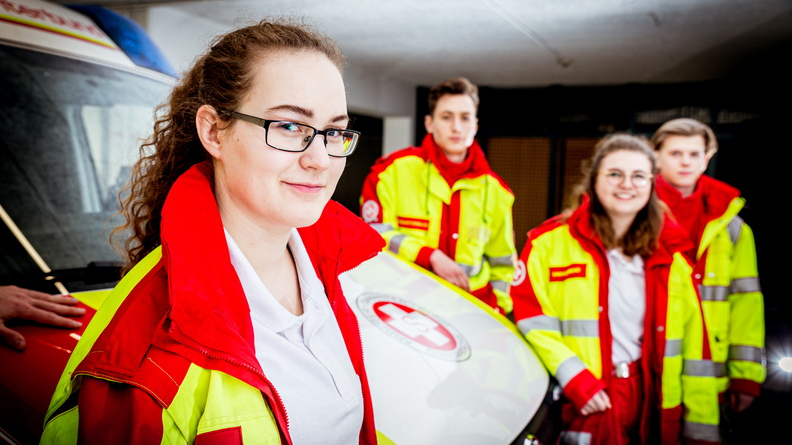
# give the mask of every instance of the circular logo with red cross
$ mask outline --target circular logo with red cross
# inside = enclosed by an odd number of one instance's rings
[[[523,283],[527,275],[526,265],[523,260],[519,260],[516,266],[511,284],[513,286],[517,286]]]
[[[363,205],[361,210],[361,214],[364,221],[368,223],[374,222],[378,221],[380,209],[379,205],[376,201],[372,200],[367,200]]]
[[[463,361],[469,359],[471,351],[469,344],[455,328],[440,318],[415,307],[410,303],[390,296],[378,294],[363,294],[357,298],[357,306],[368,320],[387,335],[423,353],[442,359],[452,361]]]

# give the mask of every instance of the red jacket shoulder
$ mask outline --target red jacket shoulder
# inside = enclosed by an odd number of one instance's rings
[[[424,160],[428,159],[426,152],[422,147],[407,147],[384,155],[377,159],[372,167],[372,171],[380,172],[386,169],[399,159],[406,157],[414,156]]]
[[[530,241],[561,226],[565,225],[568,221],[569,215],[565,214],[559,214],[547,220],[538,226],[528,232],[528,240]]]

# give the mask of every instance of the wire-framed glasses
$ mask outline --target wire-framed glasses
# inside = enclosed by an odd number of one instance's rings
[[[223,114],[257,125],[265,129],[265,139],[268,146],[278,150],[290,152],[301,152],[306,150],[318,133],[324,138],[324,144],[329,155],[335,157],[347,157],[353,153],[358,143],[361,133],[354,130],[338,128],[331,128],[320,130],[308,125],[289,121],[264,119],[234,111],[222,111]]]
[[[627,176],[623,171],[616,169],[611,169],[609,170],[601,171],[600,174],[605,177],[608,183],[613,186],[618,186],[623,184]],[[640,171],[635,171],[630,176],[630,181],[635,188],[644,188],[651,182],[655,175]]]

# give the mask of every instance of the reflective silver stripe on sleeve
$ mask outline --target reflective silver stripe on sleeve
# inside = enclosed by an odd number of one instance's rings
[[[702,301],[727,301],[729,293],[729,288],[725,286],[708,286],[700,285],[700,292]]]
[[[729,223],[727,227],[728,232],[732,243],[736,243],[739,238],[741,232],[742,226],[744,222],[741,217],[735,216]]]
[[[514,265],[513,258],[511,254],[506,256],[494,257],[486,256],[484,257],[487,262],[492,266],[509,266],[513,267]]]
[[[695,377],[723,377],[727,375],[726,370],[726,365],[723,363],[716,363],[710,360],[684,360],[683,365],[683,375]]]
[[[755,362],[761,364],[765,362],[764,353],[763,349],[758,347],[735,345],[731,345],[729,351],[729,360],[737,360]]]
[[[493,289],[503,292],[507,292],[509,284],[505,281],[501,280],[495,280],[488,282],[492,285]]]
[[[681,354],[682,344],[682,339],[670,339],[672,340],[667,339],[666,344],[664,356],[667,357],[672,357],[677,356]]]
[[[587,337],[599,337],[599,322],[596,320],[565,320],[561,322],[561,333],[566,336]]]
[[[576,356],[571,356],[559,365],[555,372],[555,376],[561,386],[564,387],[576,376],[586,368],[584,364],[580,358]]]
[[[406,236],[407,235],[401,234],[394,236],[390,238],[388,248],[388,250],[395,254],[398,254],[401,242],[403,241]]]
[[[482,268],[482,264],[480,263],[474,266],[469,265],[460,263],[456,263],[464,270],[468,277],[471,277],[476,275],[480,272]]]
[[[740,293],[757,292],[761,292],[759,281],[758,277],[747,277],[731,280],[730,287],[731,293]]]
[[[378,223],[374,223],[376,224],[370,224],[370,226],[376,230],[380,234],[384,233],[388,231],[394,230],[394,227],[390,224]]]
[[[561,444],[568,445],[590,445],[592,440],[592,433],[575,431],[563,431],[560,433],[559,442]],[[528,443],[527,439],[525,442]]]
[[[721,441],[719,426],[718,425],[714,425],[685,421],[683,428],[683,435],[685,438],[716,443],[720,443]]]
[[[527,318],[520,320],[517,324],[518,329],[524,334],[525,334],[534,329],[544,330],[558,332],[560,335],[560,324],[558,318],[542,315]]]

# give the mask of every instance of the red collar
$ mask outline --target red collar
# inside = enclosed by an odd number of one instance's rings
[[[247,300],[234,268],[231,263],[222,223],[211,186],[209,163],[205,162],[192,167],[175,182],[169,193],[163,209],[161,228],[164,264],[167,271],[169,284],[171,332],[176,331],[213,352],[235,356],[257,367],[255,355],[253,330]],[[331,299],[335,297],[335,286],[337,275],[378,254],[385,242],[378,233],[338,203],[330,200],[316,224],[299,230],[301,236],[319,276],[323,282]],[[239,348],[246,343],[250,348]]]
[[[702,174],[697,183],[694,191],[689,197],[683,197],[681,193],[667,182],[662,176],[657,178],[656,187],[658,197],[667,204],[671,212],[679,223],[689,234],[690,239],[694,245],[688,253],[691,258],[696,258],[696,247],[700,242],[702,234],[708,222],[719,217],[725,213],[732,201],[740,195],[739,190],[724,183]]]
[[[667,182],[662,176],[658,176],[656,183],[656,188],[658,195],[671,209],[673,213],[677,208],[685,203],[694,201],[700,203],[703,214],[707,221],[723,214],[734,199],[740,196],[740,191],[734,187],[706,175],[702,175],[699,179],[693,194],[687,197],[682,197],[681,193]]]
[[[427,134],[422,142],[421,148],[424,150],[428,159],[433,162],[450,187],[458,180],[467,177],[475,177],[489,173],[491,169],[481,148],[478,143],[474,140],[473,144],[468,148],[468,153],[465,159],[462,163],[454,163],[450,161],[440,147],[434,140],[431,134]]]
[[[662,227],[658,241],[658,247],[653,253],[647,261],[647,266],[658,262],[667,263],[671,263],[671,257],[674,252],[684,252],[692,247],[692,244],[688,238],[687,233],[678,223],[674,221],[667,215],[665,215]],[[603,252],[605,252],[604,245],[597,235],[591,222],[591,206],[590,199],[584,196],[582,204],[572,212],[567,222],[569,224],[571,233],[581,241],[587,241],[593,243]]]

